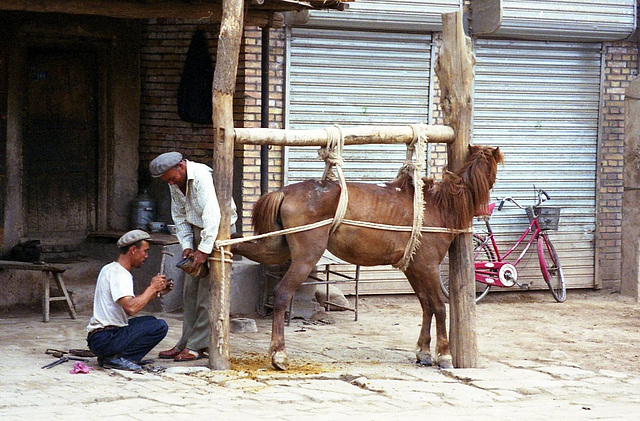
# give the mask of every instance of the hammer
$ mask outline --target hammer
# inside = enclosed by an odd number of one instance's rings
[[[165,264],[167,256],[172,256],[173,258],[174,254],[162,249],[162,257],[160,271],[159,275],[164,275],[165,273]],[[173,281],[174,280],[170,279],[166,281],[167,288],[172,289],[173,289]],[[161,292],[158,292],[157,295],[158,298],[161,298],[162,296]]]
[[[175,255],[165,250],[162,250],[162,257],[160,271],[159,275],[164,275],[165,273],[165,264],[167,255],[172,257]]]

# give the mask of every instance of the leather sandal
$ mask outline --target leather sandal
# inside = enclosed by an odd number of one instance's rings
[[[168,350],[162,351],[158,354],[158,358],[165,359],[172,359],[179,355],[182,351],[182,350],[176,347],[174,347]]]
[[[205,352],[192,350],[188,348],[186,348],[179,353],[174,359],[174,361],[178,362],[198,360],[199,359],[206,358],[204,353]]]

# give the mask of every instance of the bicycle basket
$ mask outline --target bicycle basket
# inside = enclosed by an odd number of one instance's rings
[[[561,208],[557,207],[530,206],[526,208],[526,212],[530,222],[534,219],[534,212],[535,210],[535,215],[538,219],[538,223],[541,230],[558,230],[559,220]]]

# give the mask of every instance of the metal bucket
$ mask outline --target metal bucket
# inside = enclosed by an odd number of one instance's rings
[[[131,229],[139,229],[147,231],[149,228],[149,223],[155,221],[156,217],[156,202],[148,195],[146,190],[144,190],[132,201],[131,208]]]

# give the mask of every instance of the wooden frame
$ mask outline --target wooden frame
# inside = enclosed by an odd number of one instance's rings
[[[219,201],[222,205],[230,203],[233,179],[233,156],[234,142],[263,144],[275,142],[280,145],[302,144],[309,145],[324,145],[329,134],[326,130],[309,131],[258,129],[234,129],[232,96],[238,64],[239,45],[243,29],[243,0],[224,0],[223,11],[213,89],[214,163],[214,178]],[[454,171],[461,167],[467,156],[471,133],[472,95],[473,68],[475,61],[471,52],[471,42],[464,32],[461,12],[443,14],[443,45],[436,71],[441,83],[445,122],[452,127],[445,129],[440,126],[442,140],[450,142],[453,132],[455,139],[448,147],[449,170]],[[471,234],[461,234],[454,240],[449,251],[451,281],[453,293],[450,302],[451,347],[454,365],[459,368],[475,367],[477,363],[477,339],[475,335],[475,295],[474,272]],[[230,259],[221,255],[221,250],[214,250],[213,266],[209,276],[210,288],[210,368],[215,369],[226,369],[230,368],[228,356]],[[384,136],[380,136],[380,129],[370,127],[351,130],[365,132],[358,136],[351,134],[351,138],[363,143],[375,143],[383,139],[390,143],[406,143],[413,138],[413,129],[408,125],[390,129]],[[230,205],[223,206],[218,240],[227,240],[230,236]],[[412,138],[407,141],[409,132]]]

